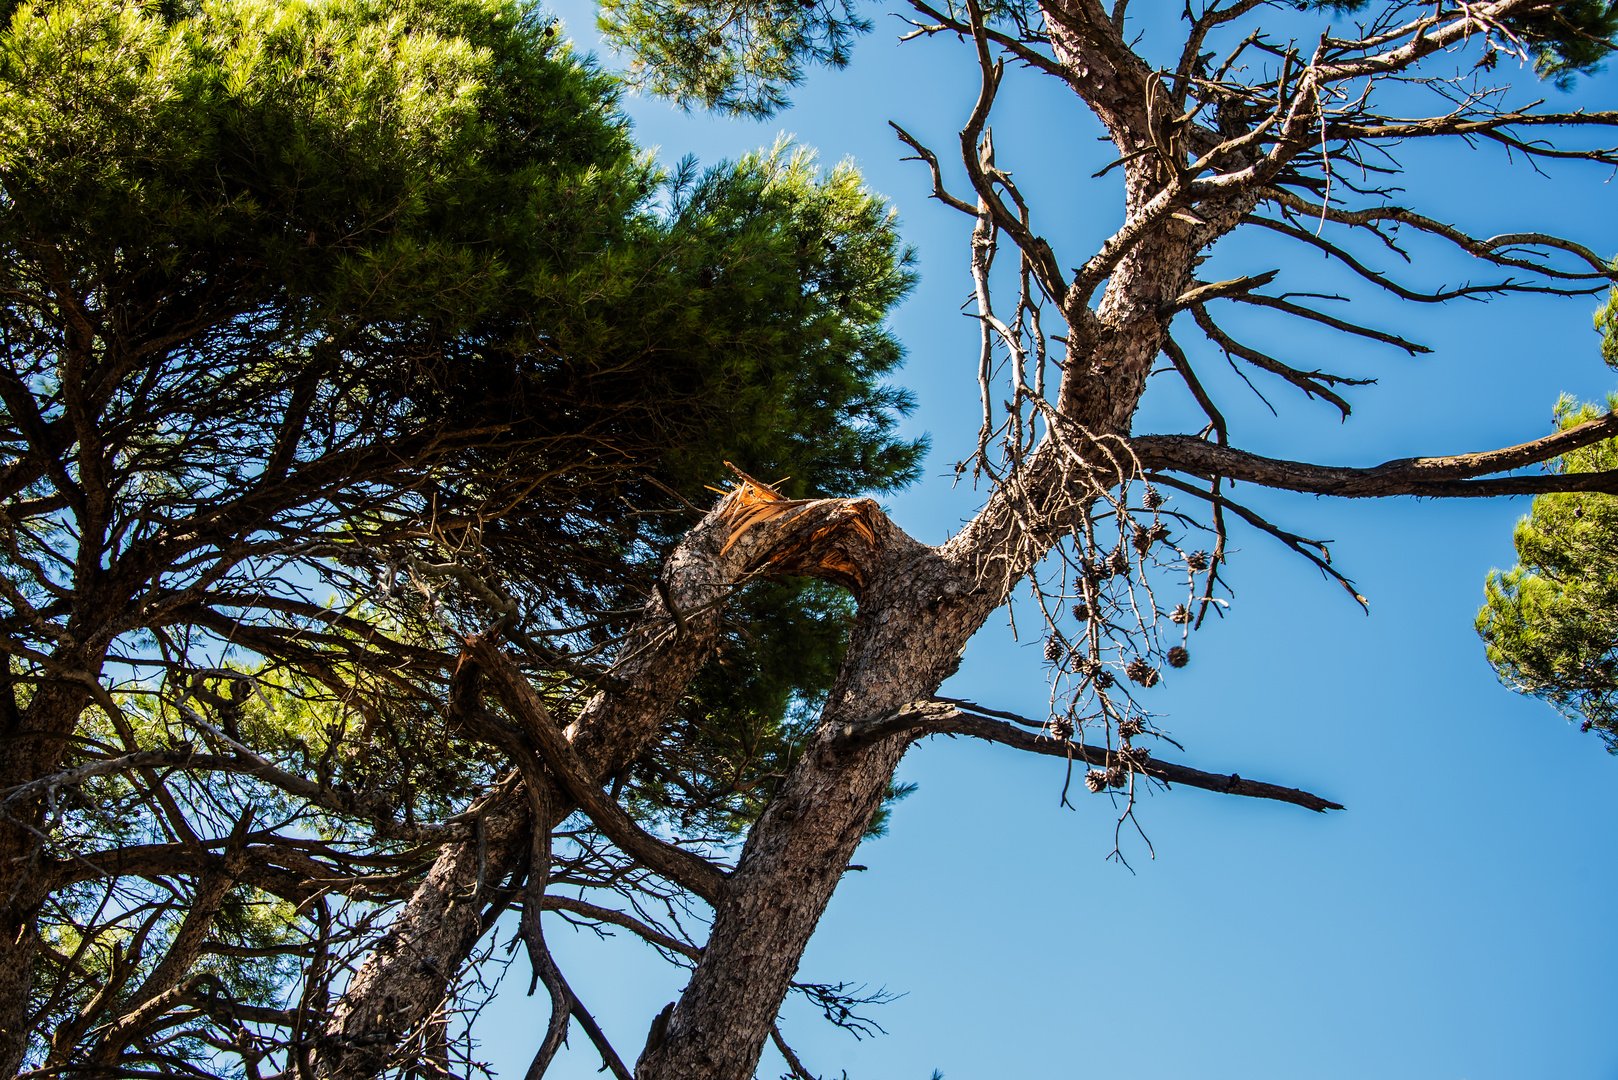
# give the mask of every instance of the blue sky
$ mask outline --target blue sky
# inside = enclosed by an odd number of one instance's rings
[[[1150,693],[1186,764],[1312,789],[1349,807],[1331,816],[1189,790],[1155,793],[1138,811],[1157,852],[1129,846],[1134,874],[1109,861],[1114,814],[1105,796],[1058,808],[1062,764],[985,745],[939,739],[913,748],[899,774],[921,786],[896,812],[889,837],[862,846],[805,957],[800,979],[866,983],[906,995],[873,1014],[889,1033],[860,1043],[789,1001],[782,1029],[813,1072],[864,1080],[1054,1077],[1519,1080],[1524,1077],[1618,1078],[1618,924],[1606,911],[1618,887],[1618,761],[1543,704],[1515,696],[1497,684],[1471,626],[1488,569],[1511,564],[1510,531],[1528,500],[1338,502],[1244,490],[1251,504],[1296,532],[1334,540],[1334,558],[1370,600],[1369,617],[1311,567],[1261,534],[1237,533],[1229,617],[1192,636],[1192,664]],[[1599,399],[1618,384],[1599,358],[1590,299],[1524,298],[1420,308],[1371,297],[1325,262],[1238,239],[1204,269],[1210,279],[1284,266],[1286,288],[1351,292],[1355,316],[1435,347],[1428,357],[1257,318],[1229,323],[1287,358],[1381,381],[1351,392],[1351,420],[1273,380],[1260,384],[1282,414],[1276,419],[1204,348],[1200,365],[1243,447],[1257,452],[1342,464],[1491,448],[1544,435],[1558,393]],[[707,163],[768,145],[784,130],[831,162],[851,157],[897,209],[919,256],[920,285],[892,320],[910,355],[901,378],[920,403],[906,427],[934,438],[925,480],[887,505],[912,536],[938,543],[976,510],[982,497],[945,476],[976,436],[975,329],[965,316],[967,220],[928,199],[925,169],[904,157],[886,122],[897,121],[946,157],[977,92],[971,54],[951,39],[896,44],[903,24],[871,7],[877,30],[857,43],[849,70],[812,72],[789,110],[767,122],[735,122],[631,98],[639,139],[669,162],[691,152]],[[1076,99],[1029,72],[1011,71],[992,122],[1000,165],[1013,171],[1064,265],[1078,265],[1121,219],[1115,178],[1089,178],[1111,156]],[[1618,252],[1615,188],[1601,168],[1563,166],[1544,176],[1490,147],[1409,150],[1405,201],[1477,232],[1561,231],[1604,253]],[[636,1056],[653,1014],[679,993],[684,976],[623,935],[603,944],[556,921],[548,931],[562,968],[627,1059]],[[1048,694],[1037,637],[1018,643],[996,618],[976,638],[946,693],[1038,716]],[[521,957],[480,1024],[484,1056],[507,1077],[525,1070],[545,1020]],[[1202,425],[1184,389],[1154,379],[1136,431],[1195,431]],[[1555,108],[1614,106],[1618,77],[1599,75],[1566,94],[1504,69],[1524,101],[1546,96]],[[1490,275],[1435,251],[1408,276],[1431,286]],[[577,1031],[551,1076],[593,1078],[599,1062]],[[1132,27],[1175,33],[1178,5],[1137,1]],[[591,7],[557,7],[581,47],[597,50]],[[759,1075],[785,1071],[768,1048]]]

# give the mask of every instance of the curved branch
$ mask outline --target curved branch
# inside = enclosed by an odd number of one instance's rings
[[[1028,44],[990,26],[984,26],[983,31],[985,36],[1029,66],[1060,79],[1076,90],[1081,86],[1067,68],[1056,61],[1032,48]],[[961,35],[968,35],[974,33],[971,23],[954,18],[933,8],[920,0],[911,0],[911,6],[919,12],[937,21],[938,26],[921,32],[934,32],[945,30]]]
[[[1279,274],[1279,270],[1273,270],[1257,275],[1244,276],[1215,283],[1195,282],[1192,287],[1172,302],[1159,309],[1159,314],[1168,315],[1214,299],[1225,298],[1238,298],[1255,288],[1268,284]]]
[[[972,205],[949,193],[945,188],[937,155],[896,123],[890,121],[889,126],[893,128],[899,138],[914,150],[918,156],[903,160],[921,160],[929,166],[933,182],[932,196],[947,205],[966,214],[975,216],[977,212]]]
[[[1406,300],[1425,303],[1439,303],[1458,298],[1472,296],[1486,296],[1509,292],[1547,292],[1559,295],[1575,295],[1592,290],[1568,290],[1545,286],[1516,285],[1511,278],[1493,285],[1467,285],[1447,290],[1441,289],[1431,293],[1416,292],[1367,267],[1343,249],[1308,232],[1277,220],[1249,215],[1243,221],[1261,226],[1317,248],[1334,258],[1364,279]]]
[[[1212,321],[1202,304],[1195,304],[1191,308],[1194,319],[1207,336],[1228,354],[1238,356],[1257,367],[1277,375],[1301,389],[1309,396],[1318,396],[1337,407],[1345,420],[1351,413],[1351,405],[1326,384],[1349,385],[1366,385],[1376,380],[1352,379],[1319,371],[1301,372],[1267,355],[1235,341]]]
[[[531,742],[565,794],[582,809],[616,846],[660,875],[688,889],[713,905],[724,888],[726,873],[693,853],[661,840],[645,831],[615,802],[588,778],[589,774],[527,678],[485,637],[467,637],[466,649],[489,680],[501,702],[522,725],[522,731],[510,730],[505,741],[517,743],[509,752],[519,755],[524,742]],[[505,726],[491,716],[482,716],[484,723]]]
[[[569,912],[594,921],[609,923],[628,930],[654,946],[671,951],[692,960],[698,960],[701,955],[701,949],[659,931],[653,927],[618,910],[593,904],[583,900],[551,894],[547,894],[543,899],[543,909]]]
[[[1494,4],[1460,5],[1459,9],[1426,16],[1375,40],[1379,42],[1409,36],[1405,44],[1379,54],[1322,65],[1319,76],[1323,81],[1342,81],[1406,70],[1421,59],[1456,43],[1475,33],[1488,31],[1508,17],[1520,17],[1556,7],[1554,0],[1499,0]],[[1352,50],[1370,43],[1332,42]]]
[[[1170,335],[1164,334],[1163,350],[1209,420],[1209,427],[1221,443],[1228,441],[1228,426],[1222,413],[1214,403],[1194,371],[1183,351]]]
[[[1528,270],[1565,280],[1618,279],[1618,270],[1588,247],[1550,234],[1531,232],[1507,233],[1484,239],[1472,236],[1452,226],[1398,206],[1375,207],[1357,210],[1339,209],[1313,203],[1295,193],[1271,188],[1266,197],[1287,208],[1315,219],[1321,218],[1342,224],[1370,229],[1386,242],[1387,238],[1374,226],[1381,221],[1403,224],[1449,241],[1470,254],[1494,264]],[[1522,246],[1550,247],[1570,253],[1587,263],[1594,271],[1589,273],[1564,271],[1525,259],[1496,254],[1500,249]]]
[[[1059,305],[1064,303],[1067,291],[1058,261],[1049,243],[1028,228],[1024,217],[1013,214],[995,190],[996,176],[990,151],[980,150],[984,129],[1004,72],[1004,60],[991,61],[982,11],[977,0],[967,0],[982,79],[980,95],[967,122],[960,131],[961,152],[967,174],[983,205],[987,207],[996,226],[1010,236],[1026,256],[1044,291]]]
[[[1227,508],[1250,525],[1271,536],[1311,562],[1327,577],[1337,581],[1364,610],[1369,614],[1369,602],[1358,590],[1353,581],[1337,570],[1331,563],[1327,542],[1311,539],[1280,528],[1247,507],[1233,501],[1220,494],[1217,484],[1211,486],[1212,490],[1204,490],[1176,478],[1158,473],[1147,473],[1149,479],[1162,486],[1169,487],[1205,501],[1213,506],[1217,520]]]

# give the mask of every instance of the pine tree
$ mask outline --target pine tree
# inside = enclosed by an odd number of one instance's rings
[[[1504,684],[1522,693],[1541,698],[1605,739],[1609,752],[1618,753],[1618,497],[1590,490],[1539,495],[1512,534],[1519,563],[1509,571],[1493,571],[1485,581],[1486,599],[1475,622],[1489,660]],[[1607,440],[1570,452],[1550,464],[1565,476],[1618,471],[1618,442]],[[1555,407],[1555,424],[1561,431],[1618,412],[1618,396],[1601,408],[1564,397]],[[1618,366],[1618,295],[1616,291],[1597,315],[1597,326],[1604,330],[1603,354],[1610,366]]]
[[[445,714],[461,616],[497,617],[557,701],[578,697],[607,677],[602,657],[644,604],[662,556],[695,517],[688,508],[742,459],[804,497],[892,489],[913,477],[923,447],[893,433],[910,398],[882,381],[902,357],[882,320],[912,281],[892,215],[847,166],[822,171],[808,152],[783,145],[728,165],[663,169],[632,143],[613,80],[570,51],[550,19],[509,0],[125,2],[6,4],[0,43],[0,399],[0,587],[9,664],[0,694],[0,939],[0,1068],[160,1068],[253,1047],[240,1022],[268,1018],[301,983],[306,1008],[281,1043],[318,1031],[317,1000],[386,902],[408,896],[424,839],[511,766]],[[703,786],[696,814],[733,829],[757,812],[759,773],[776,769],[841,656],[847,601],[810,581],[743,588],[726,624],[749,677],[701,682],[682,703],[679,770]],[[691,800],[645,789],[646,814],[687,812]],[[154,1049],[150,1040],[201,1008],[208,1023]]]

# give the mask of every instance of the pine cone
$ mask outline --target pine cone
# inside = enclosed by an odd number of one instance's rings
[[[1083,575],[1089,582],[1098,582],[1108,576],[1107,572],[1104,566],[1089,559],[1080,559],[1080,567]]]
[[[1209,565],[1209,555],[1204,551],[1199,550],[1191,553],[1187,558],[1187,564],[1189,569],[1194,572],[1201,572],[1207,570]]]
[[[1177,624],[1182,624],[1189,623],[1193,618],[1192,612],[1183,604],[1179,604],[1170,612],[1169,617],[1171,621]]]
[[[1099,793],[1106,787],[1108,774],[1099,770],[1090,770],[1085,773],[1084,784],[1091,793]]]
[[[1075,729],[1072,720],[1065,717],[1061,717],[1053,720],[1050,725],[1051,734],[1054,738],[1065,741],[1071,739]]]
[[[1118,733],[1121,738],[1127,740],[1143,734],[1144,726],[1137,718],[1129,718],[1118,722]]]
[[[1129,778],[1129,770],[1121,765],[1113,765],[1106,770],[1105,780],[1108,785],[1115,788],[1122,788],[1127,786]]]
[[[1111,671],[1104,668],[1091,676],[1093,684],[1097,689],[1102,690],[1110,688],[1114,683],[1114,677]]]
[[[1137,657],[1126,666],[1126,675],[1133,681],[1148,688],[1156,684],[1159,678],[1158,672],[1145,659]]]
[[[1121,545],[1110,553],[1108,561],[1108,569],[1115,575],[1122,576],[1128,574],[1130,569],[1130,561],[1128,556]]]
[[[1149,537],[1154,542],[1161,542],[1167,540],[1169,536],[1169,529],[1167,525],[1161,522],[1156,522],[1151,527],[1149,531]]]
[[[1149,550],[1153,541],[1153,531],[1142,525],[1136,525],[1133,532],[1133,543],[1137,550],[1144,554]]]
[[[1143,501],[1146,508],[1155,510],[1163,504],[1165,500],[1161,493],[1153,487],[1147,486],[1144,494]]]
[[[1091,617],[1091,613],[1090,609],[1086,603],[1081,602],[1073,605],[1072,612],[1075,619],[1081,622],[1088,622]]]
[[[1183,668],[1188,663],[1189,657],[1188,650],[1182,646],[1175,646],[1167,651],[1167,660],[1170,665],[1175,668]]]
[[[1054,636],[1047,639],[1044,649],[1044,656],[1047,662],[1055,663],[1061,659],[1065,651],[1063,646],[1059,640]]]

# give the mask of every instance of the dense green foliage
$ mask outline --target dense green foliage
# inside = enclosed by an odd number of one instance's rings
[[[1540,697],[1605,738],[1609,751],[1618,754],[1618,498],[1600,493],[1561,493],[1538,496],[1513,533],[1518,562],[1509,572],[1493,571],[1486,581],[1486,600],[1476,620],[1489,660],[1504,683],[1520,692]],[[1558,458],[1555,469],[1571,472],[1618,470],[1618,442],[1607,440]],[[1618,409],[1618,395],[1603,409],[1564,398],[1556,407],[1556,424],[1564,429]],[[1603,352],[1611,365],[1618,357],[1618,340],[1614,320],[1618,297],[1616,291],[1596,319],[1605,332]]]
[[[353,550],[349,564],[389,545],[413,513],[480,524],[473,558],[523,593],[534,616],[566,620],[569,608],[622,594],[624,566],[645,561],[683,527],[679,516],[643,513],[668,488],[698,500],[729,458],[787,481],[791,495],[889,489],[912,478],[921,446],[891,437],[909,397],[878,382],[901,358],[881,319],[910,283],[891,217],[847,166],[822,174],[805,152],[783,148],[699,175],[689,164],[667,177],[634,149],[607,79],[573,57],[544,18],[508,3],[261,3],[200,4],[182,19],[156,5],[61,4],[18,8],[0,60],[0,181],[7,197],[0,220],[10,359],[8,453],[26,458],[33,422],[64,436],[82,389],[90,387],[115,470],[104,530],[71,529],[111,559],[137,541],[162,536],[238,490],[270,487],[267,473],[347,454],[343,493],[324,483],[292,491],[257,524],[319,504],[317,535]],[[84,484],[39,472],[22,489],[39,530],[12,535],[19,557],[69,525],[62,512]],[[22,574],[16,587],[40,603],[63,576]],[[401,460],[379,464],[367,452],[385,446]],[[65,354],[69,341],[82,347],[82,369]]]
[[[632,76],[653,92],[673,99],[688,108],[696,106],[763,118],[786,106],[786,90],[802,80],[806,63],[840,67],[847,65],[854,35],[870,31],[872,23],[856,13],[854,0],[750,0],[741,4],[716,0],[602,0],[599,25],[607,40],[633,57]]]
[[[890,490],[913,479],[924,446],[894,434],[910,397],[882,382],[902,357],[883,320],[912,282],[893,216],[850,166],[820,170],[809,153],[784,145],[720,167],[662,169],[632,142],[613,80],[571,52],[547,17],[513,0],[216,0],[159,2],[6,3],[0,43],[0,616],[12,660],[0,680],[0,736],[64,723],[71,731],[5,783],[127,752],[247,748],[324,793],[317,805],[254,777],[185,770],[109,773],[37,823],[50,837],[31,1025],[61,1062],[120,1052],[97,1027],[137,1001],[206,885],[199,865],[104,877],[76,857],[200,835],[215,852],[289,845],[333,875],[387,874],[350,891],[345,940],[360,941],[379,904],[409,893],[420,858],[377,823],[438,821],[509,769],[508,760],[445,724],[443,698],[461,633],[504,613],[530,672],[562,713],[577,706],[650,589],[650,575],[732,460],[798,496]],[[729,666],[704,676],[681,711],[678,759],[641,770],[626,797],[649,817],[674,820],[694,806],[670,778],[697,786],[702,827],[729,837],[752,816],[842,652],[847,600],[801,583],[761,583],[732,605]],[[318,872],[268,853],[226,893],[194,970],[243,1003],[279,1000],[328,904],[288,904],[288,881]],[[67,649],[98,678],[95,704],[45,718]],[[215,1052],[188,1035],[162,1052],[184,1058]]]

